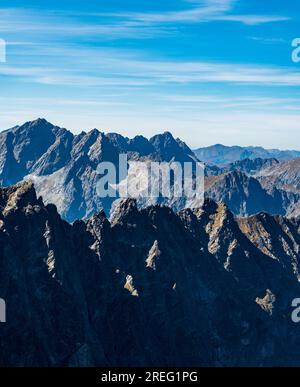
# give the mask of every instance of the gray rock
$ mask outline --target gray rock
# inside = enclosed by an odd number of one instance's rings
[[[300,366],[300,330],[291,320],[291,300],[299,296],[300,288],[296,272],[292,269],[295,257],[289,256],[284,243],[272,248],[266,238],[251,240],[245,227],[250,224],[259,229],[262,222],[253,218],[238,224],[225,205],[206,200],[202,209],[184,210],[177,215],[168,207],[154,206],[139,210],[133,199],[120,202],[111,221],[101,212],[84,221],[77,221],[71,225],[62,220],[53,204],[45,206],[29,182],[0,190],[0,296],[7,302],[7,323],[0,326],[0,366],[253,366]],[[291,240],[299,238],[299,224],[271,217],[267,223],[275,222],[274,229],[285,228],[284,234],[289,238],[289,247],[297,254]],[[275,258],[264,249],[261,243],[266,244]]]

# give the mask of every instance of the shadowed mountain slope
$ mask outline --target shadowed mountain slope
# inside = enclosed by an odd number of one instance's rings
[[[291,301],[300,295],[300,287],[285,247],[274,249],[275,258],[254,243],[244,234],[230,211],[223,205],[207,199],[202,209],[184,210],[176,215],[170,208],[155,206],[139,210],[134,200],[126,200],[117,204],[110,222],[102,211],[86,221],[78,221],[71,225],[63,221],[52,204],[45,206],[30,183],[23,183],[0,191],[0,296],[7,302],[7,323],[0,326],[0,362],[1,366],[18,365],[34,365],[127,366],[131,365],[158,366],[300,365],[300,330],[291,320]],[[297,226],[290,222],[289,226],[295,239],[298,234]]]

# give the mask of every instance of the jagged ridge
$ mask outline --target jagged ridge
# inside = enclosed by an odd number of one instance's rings
[[[78,221],[71,225],[62,220],[53,204],[45,206],[29,182],[0,190],[0,296],[7,301],[7,323],[0,326],[0,364],[4,366],[93,365],[195,366],[264,365],[300,365],[300,335],[298,327],[290,320],[291,300],[299,295],[300,289],[293,265],[286,265],[287,256],[279,257],[280,250],[274,249],[277,259],[266,254],[251,241],[225,205],[206,200],[203,209],[185,210],[177,214],[167,207],[153,206],[140,211],[133,200],[120,202],[109,222],[103,211],[86,221]],[[295,225],[293,234],[299,233]]]

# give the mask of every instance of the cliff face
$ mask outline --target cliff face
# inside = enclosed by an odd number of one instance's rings
[[[272,214],[284,214],[285,212],[282,197],[269,194],[260,184],[256,179],[239,171],[233,171],[216,177],[210,178],[206,183],[206,195],[216,201],[226,203],[233,213],[239,216],[243,216],[252,215],[262,211],[266,211]]]
[[[113,206],[116,198],[100,197],[97,191],[97,184],[102,176],[96,171],[100,162],[112,162],[119,172],[119,154],[126,154],[129,162],[140,161],[149,163],[153,161],[168,163],[174,161],[181,163],[190,162],[194,171],[199,160],[188,146],[179,139],[174,139],[170,132],[157,135],[149,139],[139,136],[130,139],[115,133],[102,133],[96,129],[76,135],[65,129],[55,126],[43,119],[38,119],[0,133],[0,185],[7,186],[26,180],[34,181],[37,194],[43,197],[45,203],[54,203],[62,217],[70,223],[78,219],[87,219],[100,209],[104,209],[108,215]],[[247,151],[240,161],[239,152],[233,151],[232,158],[239,160],[225,166],[205,165],[205,195],[218,202],[225,202],[233,213],[237,216],[253,215],[261,211],[294,217],[299,217],[299,159],[280,161],[270,157],[269,152],[255,155],[268,158],[251,158]],[[183,195],[179,198],[175,197],[141,198],[138,202],[139,207],[144,208],[157,203],[170,206],[174,211],[199,206],[199,201],[194,197],[190,198]],[[218,163],[218,152],[211,155]],[[296,157],[296,152],[291,152],[289,157]]]
[[[278,216],[273,217],[266,213],[261,213],[248,218],[242,218],[238,219],[238,223],[241,230],[257,248],[258,248],[265,254],[276,260],[284,267],[295,275],[300,281],[300,234],[299,236],[300,225],[299,221]]]
[[[102,208],[109,214],[114,198],[100,198],[96,189],[100,176],[97,172],[97,166],[102,162],[112,162],[118,170],[119,161],[119,154],[126,153],[129,161],[152,161],[163,162],[177,161],[181,163],[190,162],[195,166],[196,157],[187,145],[167,132],[153,137],[149,140],[141,136],[130,139],[115,133],[105,134],[95,129],[87,133],[83,132],[77,136],[65,129],[57,127],[43,119],[38,119],[0,133],[0,185],[5,186],[15,184],[23,180],[30,180],[35,182],[36,189],[39,195],[43,196],[45,203],[55,203],[62,217],[71,222],[80,218],[86,219]]]
[[[169,208],[154,206],[139,211],[134,200],[120,202],[110,223],[102,212],[85,221],[79,221],[71,225],[62,220],[53,204],[45,206],[29,182],[6,189],[0,189],[0,297],[7,301],[7,324],[0,324],[0,365],[5,366],[28,366],[73,365],[88,366],[111,365],[177,366],[282,365],[300,365],[300,329],[291,320],[291,301],[300,295],[300,288],[286,250],[276,249],[273,253],[278,255],[275,259],[242,232],[246,225],[239,227],[230,211],[226,207],[207,200],[202,209],[181,211],[177,216]],[[290,223],[291,232],[298,235],[297,226]]]

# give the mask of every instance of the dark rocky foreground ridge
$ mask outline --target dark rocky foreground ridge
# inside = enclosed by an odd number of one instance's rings
[[[109,223],[103,211],[86,221],[78,221],[71,225],[61,219],[54,205],[44,205],[30,182],[0,190],[0,296],[7,302],[7,323],[0,325],[0,366],[97,366],[101,365],[118,366],[140,365],[151,366],[249,366],[300,365],[300,326],[291,321],[291,301],[300,296],[298,277],[300,236],[298,222],[270,216],[268,229],[264,228],[266,214],[236,221],[225,205],[206,200],[202,209],[181,211],[178,215],[168,208],[156,206],[138,210],[135,202],[131,200],[121,201]],[[278,236],[273,241],[270,234]],[[248,238],[250,229],[252,240]]]

